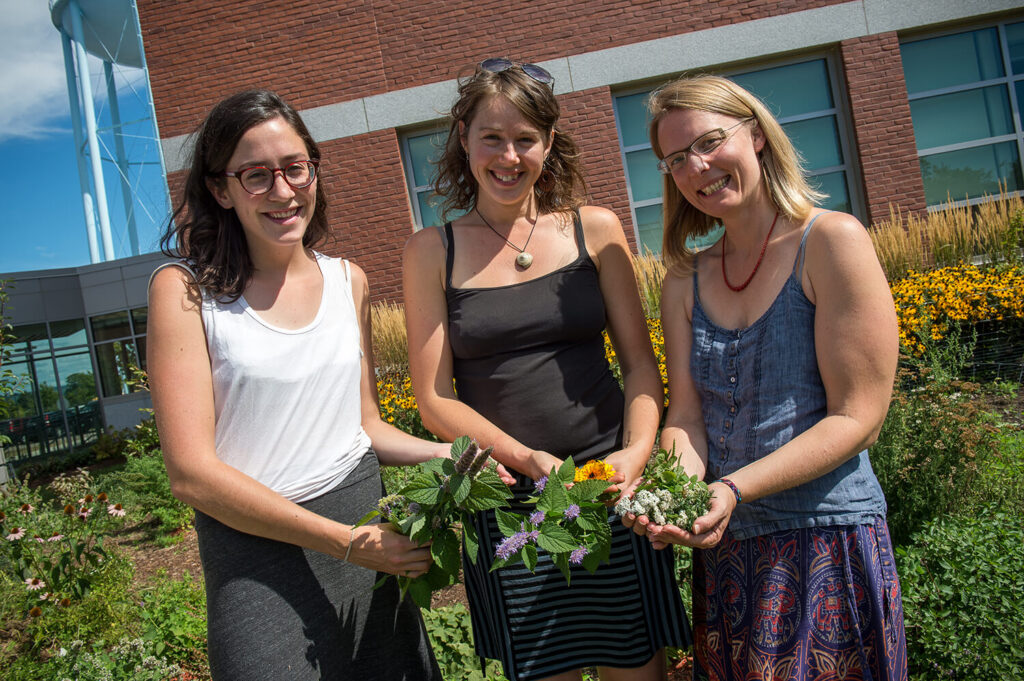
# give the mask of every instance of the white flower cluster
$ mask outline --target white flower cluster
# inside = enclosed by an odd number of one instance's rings
[[[631,499],[621,498],[614,510],[619,514],[632,513],[638,516],[645,515],[656,524],[660,525],[671,524],[681,527],[688,527],[690,518],[686,510],[682,507],[681,500],[676,498],[668,490],[662,489],[647,490],[641,488]]]

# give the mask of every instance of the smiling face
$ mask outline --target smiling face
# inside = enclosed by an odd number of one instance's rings
[[[275,173],[274,183],[269,192],[257,195],[248,193],[236,178],[229,177],[208,182],[208,187],[220,205],[226,209],[234,209],[244,230],[250,250],[264,245],[275,246],[300,244],[315,211],[317,179],[309,186],[299,189],[292,188],[280,173]],[[310,153],[302,139],[292,126],[279,116],[254,126],[242,135],[227,165],[227,170],[235,172],[254,166],[282,168],[293,162],[310,158]]]
[[[468,158],[471,171],[478,184],[477,201],[494,201],[507,205],[523,202],[532,195],[534,185],[540,176],[546,156],[550,152],[552,135],[546,134],[529,122],[509,100],[502,96],[493,96],[480,104],[468,127],[460,122],[460,138]]]
[[[673,170],[672,178],[683,197],[701,212],[716,218],[725,218],[731,213],[751,205],[753,201],[768,197],[757,156],[766,143],[761,130],[753,123],[736,126],[740,119],[720,114],[697,110],[680,108],[667,113],[659,122],[657,130],[659,147],[666,158],[689,147],[699,138],[713,130],[720,129],[727,130],[728,138],[712,152],[702,155],[691,153],[681,166]]]

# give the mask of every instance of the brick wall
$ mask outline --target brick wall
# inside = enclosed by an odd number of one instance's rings
[[[611,90],[607,87],[600,87],[559,97],[565,129],[572,135],[582,152],[589,197],[588,203],[613,210],[619,217],[631,247],[636,250],[636,243],[618,137],[616,129]]]
[[[854,139],[862,170],[869,223],[889,216],[890,204],[898,205],[905,211],[924,212],[926,204],[897,35],[894,31],[845,41],[841,43],[842,60],[846,76],[851,117],[854,128]]]

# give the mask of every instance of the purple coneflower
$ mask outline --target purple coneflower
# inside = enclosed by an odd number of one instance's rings
[[[575,565],[579,565],[583,563],[584,558],[589,552],[586,546],[581,545],[581,546],[570,553],[569,562]]]
[[[59,541],[63,539],[63,535],[58,533],[59,532],[55,532],[46,540],[50,542],[55,542]]]
[[[35,509],[35,507],[28,503],[24,503],[19,507],[19,512],[26,515],[33,512]]]
[[[46,586],[45,582],[37,577],[26,579],[24,582],[29,590],[32,591],[40,590]]]
[[[108,514],[114,516],[121,517],[125,516],[126,512],[120,503],[115,504],[108,505]]]
[[[86,507],[82,507],[79,511],[77,515],[78,518],[83,521],[87,520],[91,513],[91,509]]]
[[[10,533],[5,536],[8,541],[14,541],[20,539],[24,536],[26,532],[25,528],[17,527],[12,527]]]
[[[544,521],[545,515],[544,511],[538,510],[532,513],[529,517],[529,521],[532,525],[537,526],[541,524]]]
[[[573,520],[579,517],[580,513],[580,507],[576,504],[571,504],[564,510],[563,514],[565,518],[569,520]]]

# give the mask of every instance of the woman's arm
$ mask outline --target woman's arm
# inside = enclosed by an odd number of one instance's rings
[[[151,393],[166,466],[174,496],[236,530],[313,549],[372,569],[393,573],[418,573],[429,569],[429,550],[416,548],[409,540],[382,526],[364,526],[351,533],[352,527],[314,514],[218,459],[214,447],[214,410],[211,368],[200,312],[200,301],[189,284],[190,277],[181,268],[171,267],[159,271],[150,284],[147,359]]]
[[[627,489],[642,473],[652,451],[662,410],[664,391],[651,344],[650,337],[639,295],[630,253],[621,224],[615,214],[606,209],[587,206],[580,210],[587,245],[598,268],[600,286],[606,309],[608,333],[618,359],[623,378],[625,402],[622,449],[605,458],[625,478],[615,491]]]
[[[443,439],[449,440],[467,434],[485,446],[494,447],[493,458],[506,466],[513,468],[534,479],[547,475],[553,466],[557,467],[562,462],[549,453],[531,449],[516,440],[457,398],[453,385],[453,359],[448,337],[447,305],[444,288],[445,250],[435,229],[424,229],[412,236],[407,243],[403,256],[403,283],[410,371],[414,391],[424,426]]]
[[[374,357],[372,349],[372,329],[368,281],[364,271],[354,263],[350,263],[352,291],[359,323],[362,354],[362,366],[360,386],[360,396],[362,427],[369,437],[381,463],[387,465],[411,465],[433,458],[449,456],[451,444],[430,442],[413,436],[384,421],[380,416]]]

